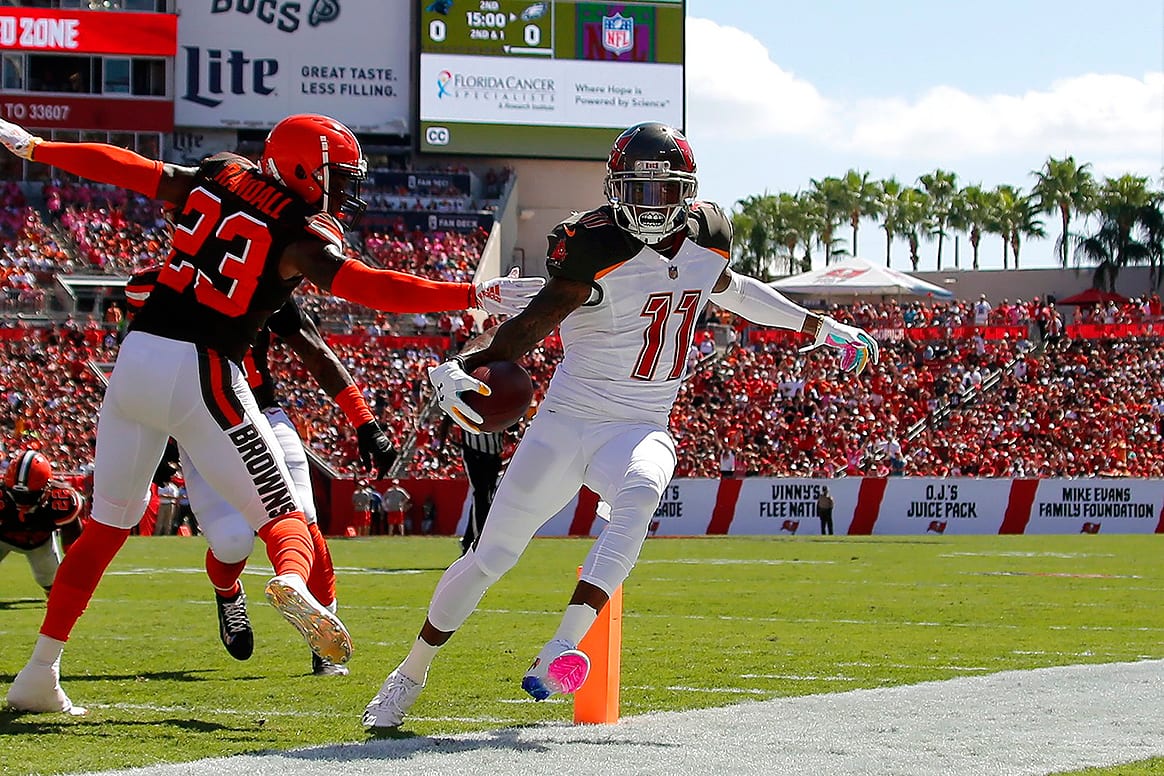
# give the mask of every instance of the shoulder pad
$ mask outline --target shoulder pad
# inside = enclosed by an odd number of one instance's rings
[[[730,255],[733,233],[733,227],[730,219],[717,204],[710,202],[696,202],[691,210],[689,221],[692,227],[690,233],[691,238],[696,244],[726,256]]]
[[[74,519],[79,513],[83,504],[83,499],[77,491],[67,484],[55,481],[49,481],[42,504],[46,504],[51,511],[54,522],[60,526]]]
[[[152,292],[156,284],[160,270],[156,265],[142,270],[133,275],[126,284],[124,291],[129,308],[135,310],[140,309]]]
[[[344,248],[343,238],[344,234],[344,229],[336,218],[329,213],[316,213],[306,218],[306,228],[309,233],[327,243],[332,245],[342,252]]]
[[[556,277],[587,282],[591,281],[605,269],[627,261],[642,250],[642,245],[616,225],[609,208],[604,206],[584,213],[576,213],[555,227],[548,237],[547,268],[551,277]]]

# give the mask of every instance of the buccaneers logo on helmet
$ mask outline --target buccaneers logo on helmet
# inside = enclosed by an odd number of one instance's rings
[[[696,167],[694,156],[687,139],[676,129],[660,123],[650,122],[636,125],[626,130],[615,140],[609,155],[604,189],[618,225],[644,243],[655,244],[685,227],[687,218],[697,192]]]

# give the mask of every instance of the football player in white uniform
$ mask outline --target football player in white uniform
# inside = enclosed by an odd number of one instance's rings
[[[559,326],[564,352],[536,416],[527,429],[498,486],[490,516],[476,546],[451,565],[437,585],[423,626],[406,659],[392,672],[364,711],[363,724],[371,729],[397,727],[419,695],[435,654],[475,609],[488,587],[515,564],[536,531],[586,485],[610,505],[609,523],[593,545],[559,627],[521,680],[523,689],[536,700],[577,690],[589,672],[589,659],[576,647],[613,591],[625,580],[638,556],[652,517],[677,463],[668,420],[681,383],[696,321],[708,300],[757,324],[800,331],[814,338],[806,350],[826,345],[840,350],[842,369],[858,374],[879,356],[878,344],[866,332],[805,310],[761,282],[728,269],[732,234],[731,221],[717,205],[696,201],[696,165],[690,146],[680,131],[661,124],[644,122],[622,132],[611,147],[605,184],[606,206],[570,217],[549,235],[548,283],[524,311],[468,345],[461,355],[432,369],[429,375],[443,410],[469,432],[478,432],[481,419],[459,394],[489,390],[470,375],[475,367],[496,360],[515,360]]]

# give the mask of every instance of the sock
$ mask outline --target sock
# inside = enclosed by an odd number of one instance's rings
[[[334,612],[335,594],[335,572],[329,548],[317,524],[309,523],[307,527],[312,540],[315,560],[307,584],[308,590],[317,600],[320,604]]]
[[[554,638],[565,641],[576,647],[596,620],[598,612],[588,605],[584,604],[572,604],[567,607]]]
[[[273,565],[276,575],[293,574],[300,577],[305,583],[310,578],[314,557],[312,542],[303,514],[299,512],[291,512],[269,521],[258,530],[259,537],[265,543],[268,557]]]
[[[45,665],[53,665],[60,659],[65,642],[41,634],[38,637],[30,662]]]
[[[48,600],[46,613],[40,633],[62,643],[67,641],[75,624],[85,610],[104,572],[129,535],[129,529],[111,527],[90,519],[79,538],[71,545],[58,570]]]
[[[236,596],[241,591],[240,576],[246,564],[246,559],[236,563],[225,563],[220,561],[209,548],[206,553],[205,564],[207,575],[215,589],[217,596],[224,598],[230,598]]]
[[[440,648],[429,644],[419,637],[415,641],[409,653],[397,669],[409,678],[417,682],[424,683],[428,669]]]

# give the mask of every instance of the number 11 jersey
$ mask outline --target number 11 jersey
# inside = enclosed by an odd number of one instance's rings
[[[697,202],[689,218],[687,232],[672,258],[665,257],[618,227],[608,206],[574,216],[556,227],[550,236],[547,265],[550,276],[590,283],[594,290],[589,301],[562,320],[560,331],[564,355],[554,374],[541,408],[595,420],[647,421],[666,426],[685,372],[697,320],[726,265],[731,245],[731,223],[717,205]]]

